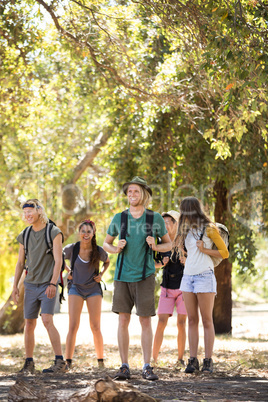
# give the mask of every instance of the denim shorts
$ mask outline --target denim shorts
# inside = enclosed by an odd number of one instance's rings
[[[83,298],[85,300],[90,297],[99,295],[102,296],[101,291],[100,292],[96,292],[90,293],[86,295],[82,295],[78,290],[76,286],[72,283],[72,284],[68,291],[68,296],[73,295],[79,296]]]
[[[217,285],[215,276],[214,271],[210,270],[208,270],[196,275],[183,275],[182,281],[181,282],[180,289],[182,292],[201,293],[213,293],[217,294]]]

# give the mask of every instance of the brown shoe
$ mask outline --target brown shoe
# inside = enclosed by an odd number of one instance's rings
[[[25,359],[25,362],[23,368],[18,372],[20,373],[29,374],[33,374],[35,370],[34,360],[33,362],[33,360],[29,361],[30,360]]]
[[[47,369],[45,369],[44,368],[43,373],[62,373],[67,371],[66,366],[66,362],[64,360],[60,359],[56,359],[52,365]]]

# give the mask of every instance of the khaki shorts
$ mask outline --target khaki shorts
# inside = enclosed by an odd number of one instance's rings
[[[155,315],[155,302],[154,298],[155,280],[155,275],[153,274],[144,280],[137,282],[128,282],[114,281],[114,289],[112,311],[116,313],[131,313],[133,306],[135,305],[137,315],[147,317]]]

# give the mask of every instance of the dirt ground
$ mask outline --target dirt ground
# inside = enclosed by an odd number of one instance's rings
[[[213,375],[205,375],[201,373],[194,375],[185,374],[183,370],[176,366],[176,317],[171,317],[168,324],[158,364],[155,370],[159,376],[159,381],[149,382],[141,378],[142,357],[140,347],[140,327],[136,315],[132,316],[130,327],[130,356],[131,378],[126,384],[160,401],[268,401],[268,342],[267,338],[268,318],[268,305],[262,305],[249,307],[241,306],[233,309],[233,331],[232,336],[216,336],[213,359],[215,364]],[[99,370],[96,366],[96,361],[86,311],[82,314],[80,328],[78,332],[73,371],[57,376],[44,376],[41,372],[53,357],[47,336],[39,319],[36,331],[36,341],[37,345],[35,355],[37,374],[31,376],[23,377],[16,374],[23,361],[23,335],[16,335],[12,337],[0,336],[0,401],[8,400],[8,392],[18,379],[26,382],[29,386],[38,384],[38,388],[46,389],[47,399],[41,400],[71,401],[75,391],[86,389],[94,389],[95,382],[106,375],[113,376],[120,364],[116,340],[117,324],[117,316],[109,312],[109,306],[104,305],[102,317],[102,329],[105,347],[105,369]],[[55,323],[59,330],[64,344],[68,328],[68,317],[65,304],[62,313],[55,315]],[[200,337],[199,360],[203,360],[203,334],[200,326]],[[157,324],[157,317],[153,317],[153,330]],[[188,356],[188,345],[186,345],[185,360]]]

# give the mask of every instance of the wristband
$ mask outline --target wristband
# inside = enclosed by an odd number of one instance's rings
[[[51,285],[57,287],[57,285],[52,283],[49,283],[49,287]]]

